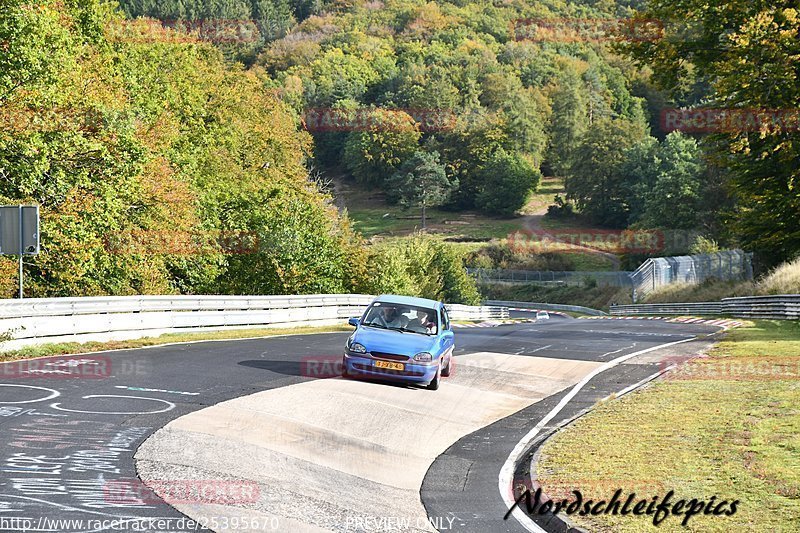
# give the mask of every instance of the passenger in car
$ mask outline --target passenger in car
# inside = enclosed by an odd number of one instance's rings
[[[435,332],[435,324],[428,319],[428,316],[425,312],[417,311],[417,316],[409,322],[408,329],[419,333],[423,333],[430,334]]]

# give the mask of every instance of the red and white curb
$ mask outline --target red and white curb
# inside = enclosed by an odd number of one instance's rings
[[[542,310],[538,309],[526,308],[522,308],[508,307],[509,311],[518,311],[536,313],[540,311],[545,311],[549,314],[556,315],[568,318],[570,316],[565,313],[557,311]]]
[[[483,322],[476,324],[460,324],[456,323],[452,324],[452,327],[457,328],[482,328],[495,327],[505,323],[506,322]]]

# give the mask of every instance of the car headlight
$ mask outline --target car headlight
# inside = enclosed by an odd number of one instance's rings
[[[430,353],[426,352],[421,352],[417,354],[412,358],[416,361],[421,362],[428,362],[432,361],[432,356]]]
[[[350,351],[356,353],[366,353],[367,350],[366,350],[365,346],[359,343],[352,343],[349,348]]]

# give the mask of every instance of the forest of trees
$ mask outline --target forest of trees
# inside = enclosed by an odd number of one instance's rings
[[[105,27],[113,15],[107,5],[94,1],[41,3],[35,12],[19,0],[0,16],[0,40],[11,45],[3,48],[0,81],[4,125],[0,146],[0,203],[32,202],[41,205],[43,253],[30,262],[27,275],[30,294],[52,296],[173,292],[332,292],[355,290],[348,252],[361,250],[347,224],[308,181],[304,160],[312,139],[297,131],[295,121],[284,104],[264,90],[259,74],[226,67],[219,51],[207,44],[139,43],[105,39]],[[13,261],[3,261],[4,274],[13,272]],[[4,275],[3,283],[14,286],[16,276]],[[227,236],[242,242],[226,243]]]
[[[706,4],[698,0],[505,2],[394,0],[121,0],[119,4],[98,0],[39,1],[6,0],[0,18],[0,203],[32,202],[41,205],[43,253],[25,265],[32,296],[179,292],[276,293],[379,291],[391,286],[418,292],[420,269],[399,268],[402,263],[426,265],[452,284],[427,295],[473,301],[478,297],[452,266],[460,261],[441,245],[421,241],[390,249],[366,246],[310,174],[310,168],[346,172],[363,187],[385,189],[389,202],[476,210],[506,216],[521,208],[544,174],[565,177],[567,196],[559,208],[603,227],[696,229],[726,246],[744,246],[768,266],[800,253],[800,138],[797,123],[696,135],[662,130],[659,113],[669,107],[798,108],[798,12],[787,2]],[[540,40],[519,36],[519,25],[536,19],[630,17],[666,21],[656,38],[578,41]],[[313,128],[309,123],[309,110],[330,110],[359,118],[360,128]],[[13,260],[1,259],[0,293],[10,295],[15,284]],[[161,18],[165,29],[154,36],[153,22],[140,16]],[[203,253],[174,253],[175,246],[187,244]],[[423,119],[434,115],[444,119],[431,125]]]
[[[351,112],[373,109],[412,117],[433,110],[452,112],[454,119],[447,127],[428,129],[420,122],[392,120],[393,128],[378,127],[386,117],[369,120],[366,130],[314,132],[316,159],[323,168],[343,168],[366,186],[388,188],[386,181],[420,151],[435,155],[455,187],[447,204],[454,209],[476,209],[495,214],[509,214],[522,207],[543,173],[566,178],[567,208],[594,224],[614,228],[695,229],[727,246],[754,250],[760,266],[767,267],[800,254],[800,200],[798,155],[800,114],[798,11],[792,2],[722,2],[711,6],[699,0],[653,0],[646,2],[502,2],[389,1],[340,3],[303,21],[286,36],[266,46],[255,63],[265,67],[281,97],[302,115],[303,109],[335,108]],[[536,39],[521,31],[537,20],[594,20],[626,18],[628,25],[604,39]],[[673,108],[723,109],[756,116],[757,125],[732,122],[719,129],[700,129],[690,136],[663,126],[664,113]]]
[[[446,204],[455,209],[477,209],[493,214],[510,214],[524,206],[526,195],[538,185],[542,170],[566,170],[586,124],[604,119],[637,121],[645,129],[645,100],[632,92],[636,69],[600,48],[576,43],[540,43],[514,38],[514,21],[532,17],[577,16],[602,16],[603,10],[585,5],[554,2],[550,8],[535,2],[506,3],[389,1],[353,4],[349,9],[308,17],[287,36],[268,45],[256,61],[268,71],[276,87],[296,110],[333,108],[363,114],[374,109],[412,117],[407,122],[393,117],[390,127],[382,127],[384,116],[369,117],[367,128],[350,131],[314,131],[316,159],[323,168],[344,168],[365,186],[386,188],[386,182],[414,152],[436,153],[449,178],[457,185]],[[415,128],[412,118],[439,112],[449,113],[453,119],[430,129],[419,119]]]
[[[225,64],[221,52],[210,44],[182,39],[139,42],[137,25],[126,25],[109,39],[108,27],[122,20],[107,4],[94,0],[40,2],[35,11],[23,0],[13,0],[0,14],[0,123],[0,204],[33,203],[40,205],[42,254],[26,259],[26,285],[28,296],[185,293],[277,294],[357,292],[381,292],[386,287],[403,287],[411,293],[422,291],[425,279],[448,279],[448,286],[424,287],[427,296],[472,302],[478,297],[460,266],[460,259],[435,246],[422,244],[397,250],[369,250],[310,177],[306,163],[312,147],[310,135],[298,129],[296,117],[287,105],[266,89],[265,73]],[[14,258],[0,258],[0,293],[10,297],[16,284]],[[392,266],[417,249],[426,251],[426,267],[400,272]]]
[[[509,214],[523,206],[527,192],[536,188],[543,170],[566,175],[583,131],[596,119],[629,120],[646,127],[646,82],[635,67],[602,47],[577,43],[541,43],[517,37],[514,25],[533,18],[630,16],[632,12],[630,4],[555,1],[547,6],[534,2],[511,2],[497,5],[481,2],[429,2],[403,0],[382,2],[334,1],[306,3],[281,0],[168,1],[121,0],[128,16],[151,16],[165,20],[216,20],[230,26],[249,17],[261,30],[259,39],[219,39],[218,46],[231,58],[266,68],[271,85],[302,119],[307,109],[337,109],[363,115],[375,110],[367,122],[375,127],[351,131],[313,131],[315,164],[325,169],[344,168],[364,185],[382,187],[415,152],[437,153],[451,183],[458,183],[445,203],[456,209],[477,209],[496,214]],[[413,119],[434,112],[445,112],[454,118],[443,127],[427,129]],[[206,25],[197,24],[201,36]]]

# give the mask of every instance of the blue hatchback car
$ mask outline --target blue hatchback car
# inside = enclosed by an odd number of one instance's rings
[[[441,376],[449,376],[453,367],[452,356],[454,348],[454,336],[445,305],[435,300],[393,295],[382,295],[375,299],[360,318],[350,318],[349,323],[357,328],[348,339],[344,350],[343,373],[344,377],[369,377],[396,380],[425,385],[431,390],[438,390]]]

